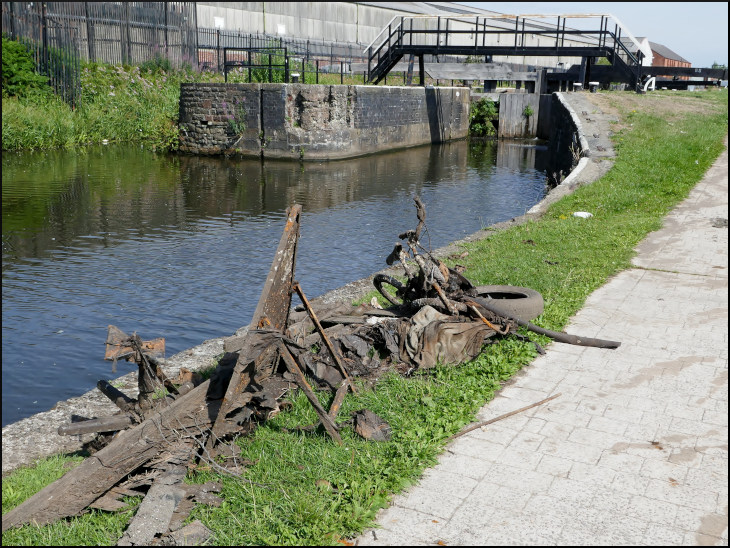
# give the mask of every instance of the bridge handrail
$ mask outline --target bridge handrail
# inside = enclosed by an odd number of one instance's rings
[[[621,34],[630,40],[639,51],[641,46],[633,35],[621,22],[617,17],[610,13],[596,14],[589,14],[475,14],[443,15],[422,15],[394,16],[362,52],[372,58],[371,52],[379,51],[392,35],[392,28],[385,39],[373,50],[373,46],[383,34],[390,28],[396,19],[402,20],[395,28],[405,27],[405,20],[439,19],[459,21],[475,18],[485,20],[492,19],[497,20],[512,19],[517,21],[522,18],[523,21],[538,18],[544,19],[551,18],[575,19],[604,18],[609,18],[613,20],[621,31]],[[561,31],[557,26],[554,30],[547,30],[543,31],[529,30],[530,34],[544,34]],[[610,34],[622,45],[622,49],[630,54],[629,50],[609,31],[605,31]],[[454,33],[462,33],[481,32],[476,28],[472,31],[448,31]],[[427,33],[426,29],[417,31],[406,31],[413,33]],[[578,34],[593,34],[597,31],[582,32],[578,30]],[[530,21],[533,25],[535,21]],[[570,34],[574,34],[571,29]]]
[[[562,39],[562,48],[571,49],[564,45],[566,35],[571,37],[570,42],[597,48],[614,61],[618,60],[639,76],[643,55],[641,46],[634,36],[613,14],[599,14],[483,14],[395,15],[363,51],[368,58],[367,69],[368,78],[388,70],[387,66],[394,62],[390,54],[386,55],[388,61],[381,66],[381,61],[384,51],[389,51],[394,47],[406,44],[427,46],[430,44],[413,44],[413,35],[436,35],[436,55],[441,44],[439,36],[445,36],[447,41],[445,45],[447,50],[453,46],[463,48],[472,46],[468,44],[449,44],[448,35],[467,35],[474,36],[474,53],[478,48],[479,36],[482,36],[482,47],[488,46],[484,42],[487,35],[496,35],[507,34],[514,35],[514,51],[536,48],[542,52],[536,55],[550,55],[544,52],[553,46],[525,46],[525,35],[539,36],[546,35],[555,37],[555,52]],[[566,19],[595,19],[600,17],[600,30],[592,29],[578,29],[573,26],[566,28]],[[428,28],[428,24],[412,28],[415,20],[422,21],[426,20],[439,21],[436,28]],[[534,21],[535,19],[557,18],[557,24]],[[449,21],[454,21],[467,26],[464,28],[449,28]],[[487,20],[498,20],[504,24],[491,24],[487,27]],[[608,27],[611,20],[616,24],[613,33]],[[509,19],[515,22],[513,29],[507,26]],[[518,47],[518,37],[522,33],[522,43]],[[636,50],[636,54],[632,53],[629,41]],[[446,27],[442,29],[441,22],[442,18],[446,23]],[[521,31],[519,25],[521,19],[522,23]],[[410,39],[406,43],[406,35]]]

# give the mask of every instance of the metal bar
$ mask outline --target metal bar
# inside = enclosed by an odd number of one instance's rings
[[[322,327],[320,322],[303,291],[299,283],[295,282],[293,286],[305,307],[308,314],[321,338],[327,347],[343,377],[349,383],[353,393],[357,392],[346,369],[339,355],[331,341]]]
[[[540,401],[510,412],[504,414],[489,420],[483,421],[465,429],[460,432],[449,437],[446,441],[451,440],[461,436],[476,429],[493,423],[530,409],[548,402],[549,401],[556,398],[562,394],[560,393],[551,396]]]
[[[105,380],[99,380],[97,383],[97,388],[106,396],[118,407],[123,411],[128,412],[134,409],[135,400],[131,398],[122,392]]]
[[[280,354],[289,372],[294,375],[298,384],[315,410],[327,432],[338,445],[342,445],[342,441],[334,421],[321,405],[316,395],[306,380],[302,371],[295,359],[291,354],[285,344],[278,342]]]

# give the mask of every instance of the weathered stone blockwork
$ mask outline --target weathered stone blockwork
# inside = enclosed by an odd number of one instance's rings
[[[346,158],[399,148],[464,138],[468,133],[470,99],[468,91],[462,88],[442,88],[284,84],[189,84],[181,86],[180,115],[181,152],[211,155],[229,153],[277,158],[308,159],[316,160]]]

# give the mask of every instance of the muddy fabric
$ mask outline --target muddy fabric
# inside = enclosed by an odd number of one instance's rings
[[[478,355],[486,338],[493,336],[495,332],[482,322],[466,322],[454,321],[453,317],[440,313],[427,305],[411,318],[405,346],[408,354],[412,361],[420,368],[430,368],[439,363],[460,363]]]

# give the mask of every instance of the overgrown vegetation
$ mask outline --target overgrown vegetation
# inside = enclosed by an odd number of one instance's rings
[[[4,102],[6,98],[13,96],[24,98],[41,95],[46,96],[50,94],[52,90],[48,84],[48,78],[36,73],[35,68],[35,63],[31,55],[24,45],[18,41],[10,40],[3,33],[2,40],[2,97]]]
[[[215,544],[299,544],[339,545],[365,528],[390,495],[414,482],[425,467],[434,464],[448,437],[472,420],[477,409],[492,398],[499,386],[533,358],[533,346],[513,339],[486,346],[480,357],[459,367],[441,366],[406,379],[394,374],[382,378],[374,391],[364,388],[346,398],[341,414],[366,407],[392,424],[393,440],[383,443],[366,442],[343,429],[343,447],[336,446],[322,433],[300,433],[286,429],[316,422],[314,411],[302,395],[295,397],[292,412],[283,413],[259,427],[251,438],[239,439],[243,458],[252,461],[241,479],[223,477],[225,503],[218,508],[198,507],[190,517],[200,519],[216,533]],[[534,323],[559,331],[584,302],[587,296],[610,276],[628,267],[636,244],[650,231],[658,228],[664,215],[687,195],[722,150],[727,128],[727,94],[722,91],[641,95],[610,92],[607,99],[619,112],[622,122],[615,128],[617,157],[613,168],[601,179],[554,204],[540,220],[495,233],[481,241],[469,244],[465,275],[475,283],[508,284],[531,287],[543,293],[546,310]],[[96,512],[42,528],[28,526],[2,534],[5,545],[62,545],[113,544],[140,500],[131,498],[128,509],[116,515]],[[53,457],[33,468],[16,472],[3,479],[3,513],[11,509],[78,461],[77,457]],[[215,476],[211,470],[199,469],[188,477],[188,482],[204,482]],[[591,220],[571,216],[577,210],[593,212]],[[660,112],[655,110],[660,103],[668,107]],[[547,341],[531,334],[540,343]]]
[[[496,135],[496,129],[493,123],[498,117],[497,103],[488,98],[484,97],[475,101],[471,104],[469,124],[469,137],[489,137]]]

